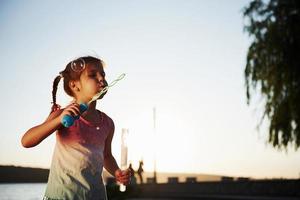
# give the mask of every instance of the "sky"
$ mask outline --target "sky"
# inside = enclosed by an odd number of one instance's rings
[[[244,21],[241,10],[250,2],[245,0],[214,0],[210,1],[198,0],[161,0],[90,1],[86,4],[81,1],[2,1],[0,8],[0,58],[2,62],[0,77],[1,102],[2,107],[0,138],[0,165],[10,165],[49,168],[55,144],[55,134],[51,135],[35,147],[27,149],[22,147],[20,140],[24,133],[30,128],[43,122],[50,112],[52,83],[57,74],[64,69],[66,64],[77,57],[89,55],[99,57],[105,61],[108,83],[123,73],[127,75],[113,87],[97,104],[97,108],[110,116],[114,121],[116,127],[112,145],[113,154],[119,163],[121,151],[121,131],[124,127],[129,130],[128,147],[129,160],[135,169],[140,159],[144,160],[144,170],[153,171],[155,158],[158,172],[200,173],[239,177],[262,178],[300,178],[300,153],[291,148],[286,151],[278,151],[267,143],[268,120],[264,120],[259,129],[257,128],[263,109],[263,101],[257,94],[247,106],[244,73],[247,51],[252,39],[243,30]],[[72,99],[65,94],[60,83],[57,95],[58,103],[65,107]],[[153,119],[154,107],[156,111],[155,123]]]

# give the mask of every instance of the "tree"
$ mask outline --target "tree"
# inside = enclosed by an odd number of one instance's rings
[[[289,146],[294,146],[297,151],[300,145],[300,49],[300,1],[296,0],[271,0],[268,2],[260,0],[253,0],[248,6],[244,8],[243,13],[245,20],[245,30],[253,40],[248,50],[246,66],[244,70],[247,100],[248,105],[254,92],[258,91],[264,99],[264,111],[262,117],[262,121],[266,116],[269,120],[269,137],[268,142],[280,150]]]

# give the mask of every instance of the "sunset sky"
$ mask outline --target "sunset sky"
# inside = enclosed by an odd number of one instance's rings
[[[158,171],[167,172],[187,172],[258,178],[300,178],[300,153],[291,148],[287,151],[278,151],[266,143],[268,120],[264,121],[258,132],[257,128],[263,109],[263,102],[258,94],[247,106],[243,71],[245,67],[247,50],[252,39],[243,30],[244,21],[241,10],[250,2],[245,0],[208,0],[160,0],[90,1],[86,4],[81,1],[4,1],[0,2],[0,56],[2,63],[0,77],[1,103],[2,107],[0,139],[0,165],[13,165],[49,168],[55,143],[54,133],[35,148],[26,149],[21,146],[20,139],[28,129],[43,122],[50,113],[52,84],[53,80],[69,61],[80,56],[90,55],[102,58],[106,63],[107,81],[111,82],[124,72],[127,76],[113,87],[102,100],[97,102],[97,108],[109,115],[114,121],[116,129],[113,141],[113,153],[119,163],[120,159],[121,129],[125,128],[129,129],[129,159],[136,168],[140,159],[144,160],[146,171],[153,171],[153,158],[156,158]],[[64,92],[60,83],[57,95],[58,103],[65,107],[71,99]],[[153,110],[154,106],[156,110],[156,130],[153,129]]]

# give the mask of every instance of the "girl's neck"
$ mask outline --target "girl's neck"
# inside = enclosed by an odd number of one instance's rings
[[[87,109],[86,113],[94,112],[96,110],[96,106],[97,102],[95,101],[91,102],[88,106],[88,111]],[[82,102],[82,101],[75,99],[74,101],[79,104],[83,103]]]
[[[91,120],[97,116],[98,116],[98,114],[96,108],[96,101],[93,102],[88,105],[88,110],[83,113],[82,112],[82,116],[86,118],[88,121]]]
[[[95,110],[96,108],[96,101],[91,102],[88,106],[88,110]]]

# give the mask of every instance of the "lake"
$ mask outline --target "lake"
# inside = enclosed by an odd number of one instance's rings
[[[0,182],[0,200],[42,200],[46,187],[46,183],[5,183],[1,184]],[[220,196],[216,195],[214,196],[206,197],[204,196],[196,198],[192,198],[194,199],[203,200],[227,200],[231,199],[238,200],[299,200],[299,197],[263,197],[247,196],[249,197],[243,196]],[[131,198],[126,200],[175,200],[171,198],[154,198],[156,199],[150,198]],[[182,200],[184,199],[178,198],[174,198],[177,200]]]
[[[46,183],[8,183],[6,184],[0,184],[0,200],[41,200],[43,197],[46,187]]]
[[[47,183],[9,183],[1,184],[0,182],[0,200],[42,200],[46,187]],[[150,199],[142,199],[145,200],[152,200]],[[168,200],[166,199],[158,199],[161,200]],[[136,199],[131,199],[134,200],[138,200]]]

